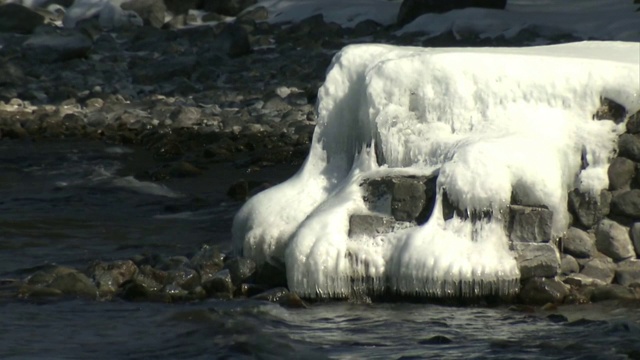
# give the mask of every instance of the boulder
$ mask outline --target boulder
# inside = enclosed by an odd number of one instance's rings
[[[563,283],[579,288],[589,286],[603,286],[607,284],[601,280],[596,279],[581,273],[575,273],[567,276],[563,279]]]
[[[417,176],[392,176],[375,179],[367,179],[360,185],[364,194],[363,198],[367,206],[371,211],[391,215],[397,221],[424,223],[430,216],[433,210],[435,198],[436,186],[437,177]]]
[[[129,0],[121,5],[122,10],[130,10],[136,12],[147,26],[152,26],[156,28],[161,28],[165,22],[165,15],[167,8],[163,0]]]
[[[613,214],[640,220],[640,189],[632,189],[632,190],[620,192],[616,194],[613,198],[611,202],[611,213]]]
[[[608,169],[609,186],[609,190],[615,191],[616,190],[628,190],[632,181],[636,174],[636,164],[632,161],[623,157],[618,157],[613,159]]]
[[[572,274],[573,273],[577,273],[580,271],[580,267],[578,263],[574,257],[570,255],[564,254],[562,254],[561,259],[561,264],[560,266],[561,270],[561,274],[566,275]]]
[[[628,120],[626,125],[626,129],[627,133],[632,134],[636,134],[640,133],[640,111],[639,111],[634,114],[630,116]]]
[[[506,6],[507,0],[451,0],[447,1],[437,0],[404,0],[401,5],[397,17],[397,24],[401,26],[408,24],[421,15],[428,13],[444,13],[456,9],[460,9],[470,7],[475,7],[499,9],[504,9]]]
[[[577,189],[573,189],[569,194],[569,210],[574,215],[574,219],[586,228],[590,228],[596,224],[605,216],[609,214],[609,210],[611,199],[611,193],[604,190],[600,192],[600,196],[593,196],[587,193],[584,193]]]
[[[553,277],[557,275],[560,267],[560,257],[556,247],[549,243],[513,243],[516,254],[516,258],[522,279],[524,280],[535,277]]]
[[[608,284],[608,285],[596,287],[591,295],[591,301],[596,302],[610,300],[620,300],[624,301],[637,300],[639,297],[637,292],[632,289],[616,284]]]
[[[125,281],[130,280],[138,270],[137,266],[130,260],[123,260],[121,261],[106,262],[100,261],[96,261],[90,265],[87,272],[96,284],[100,296],[107,297],[114,295]]]
[[[629,234],[629,229],[609,219],[603,219],[598,225],[596,232],[596,248],[604,254],[617,261],[624,260],[630,258],[635,257],[635,253]]]
[[[509,205],[509,226],[510,240],[514,242],[531,242],[538,243],[549,242],[551,238],[553,212],[545,208],[537,207],[532,207],[517,205]]]
[[[202,286],[205,290],[207,294],[212,297],[227,299],[232,298],[234,288],[232,280],[230,270],[224,269],[215,274],[209,281],[203,282]]]
[[[267,8],[263,6],[258,6],[246,11],[245,11],[238,15],[238,20],[242,21],[246,21],[250,20],[258,22],[259,21],[263,21],[268,20],[269,14]]]
[[[556,304],[561,304],[566,296],[569,294],[568,286],[557,280],[544,278],[534,277],[536,278],[529,279],[524,285],[519,294],[519,299],[524,303],[530,305],[544,305],[549,303]]]
[[[631,230],[630,234],[631,238],[635,251],[637,257],[640,258],[640,223],[634,223],[631,228]]]
[[[618,284],[629,287],[633,287],[640,288],[640,260],[634,260],[630,260],[624,261],[618,264],[615,271],[615,282]]]
[[[578,258],[588,258],[596,254],[595,236],[575,227],[570,227],[562,238],[562,250],[564,253],[569,254]]]
[[[236,16],[244,10],[249,7],[256,4],[258,0],[202,0],[202,10],[209,12],[214,12],[222,15],[231,16]]]
[[[349,237],[364,235],[365,236],[374,236],[378,234],[383,234],[393,232],[396,222],[394,218],[389,216],[371,215],[351,215],[349,222]]]
[[[217,247],[205,245],[191,258],[190,263],[193,268],[197,270],[201,278],[201,282],[204,282],[210,279],[219,271],[224,267],[224,256]]]
[[[85,275],[77,271],[73,271],[55,277],[47,287],[51,289],[57,290],[66,295],[84,297],[92,299],[97,298],[98,290],[93,282]]]
[[[35,28],[43,24],[44,24],[45,17],[32,10],[24,6],[13,3],[0,6],[0,33],[5,32],[11,32],[25,34],[31,34]]]
[[[629,159],[638,162],[640,161],[640,134],[630,134],[626,133],[621,135],[618,140],[618,147],[619,153],[618,155]]]
[[[611,120],[618,124],[622,123],[625,119],[627,114],[626,108],[620,104],[608,98],[601,98],[601,106],[597,110],[593,117],[597,120]]]
[[[244,282],[249,282],[254,275],[256,271],[256,263],[252,260],[248,258],[240,257],[236,257],[226,262],[223,269],[229,270],[232,281],[234,285],[238,286]]]
[[[586,276],[600,281],[606,284],[612,283],[615,275],[615,266],[610,258],[601,257],[599,258],[595,258],[588,261],[584,264],[581,274]]]

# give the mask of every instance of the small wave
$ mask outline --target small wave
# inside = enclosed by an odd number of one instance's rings
[[[153,182],[140,181],[136,179],[132,176],[128,176],[120,178],[116,178],[111,181],[112,185],[118,187],[126,188],[126,189],[146,194],[176,198],[182,197],[183,195],[170,189],[163,185],[152,183]]]

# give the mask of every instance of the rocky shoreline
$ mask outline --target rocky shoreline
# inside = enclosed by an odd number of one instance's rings
[[[265,8],[256,8],[239,16],[232,22],[222,15],[209,24],[192,27],[186,14],[167,24],[154,23],[144,16],[149,25],[104,31],[91,19],[70,30],[45,23],[61,19],[53,11],[30,27],[0,31],[0,138],[4,140],[57,141],[76,137],[117,144],[137,144],[149,149],[161,167],[138,172],[137,177],[152,180],[199,175],[210,163],[229,162],[249,168],[281,163],[300,164],[307,155],[316,120],[315,105],[318,90],[334,53],[351,42],[372,42],[424,46],[522,46],[538,41],[540,35],[527,28],[511,38],[481,38],[475,34],[446,33],[426,39],[424,34],[394,35],[395,28],[364,20],[352,29],[328,22],[316,15],[294,24],[268,24]],[[620,137],[618,156],[609,168],[610,189],[603,191],[598,200],[575,191],[570,194],[569,206],[574,218],[572,226],[560,240],[550,238],[549,209],[511,205],[510,230],[523,278],[519,297],[501,300],[535,305],[640,299],[640,149],[640,114],[635,114],[627,121],[627,133]],[[21,279],[0,280],[0,293],[27,299],[67,296],[106,300],[113,299],[174,302],[218,298],[253,297],[295,307],[305,306],[301,299],[287,290],[283,270],[272,267],[257,269],[252,260],[225,255],[215,248],[205,246],[190,256],[144,256],[112,262],[94,262],[82,270],[48,264]],[[353,232],[371,231],[402,222],[420,222],[429,203],[426,197],[417,209],[414,196],[422,196],[433,181],[413,179],[398,204],[408,204],[409,208],[381,219],[352,219]],[[629,114],[612,101],[604,101],[602,109],[593,116],[624,121]],[[228,194],[241,201],[250,195],[248,185],[241,183]],[[554,43],[578,40],[570,34],[547,40]],[[354,301],[371,301],[366,293]]]

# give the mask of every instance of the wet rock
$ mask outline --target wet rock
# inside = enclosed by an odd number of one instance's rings
[[[169,168],[168,173],[169,177],[174,178],[179,178],[196,177],[202,175],[203,171],[190,163],[183,161],[173,163]]]
[[[159,256],[155,258],[155,266],[156,270],[166,271],[164,272],[179,269],[189,265],[189,261],[188,257],[183,256],[173,256],[167,257]]]
[[[554,279],[551,279],[535,277],[528,280],[520,291],[519,295],[520,301],[526,304],[533,305],[543,305],[548,303],[557,304],[562,303],[565,297],[569,294],[569,290],[567,286],[561,282]]]
[[[255,282],[258,284],[265,285],[271,287],[286,287],[287,283],[286,270],[284,264],[276,264],[276,265],[266,262],[257,268],[255,276]]]
[[[91,49],[93,44],[92,40],[81,32],[76,30],[56,29],[51,31],[32,35],[28,40],[23,43],[23,52],[28,59],[38,63],[48,63],[61,62],[86,57]]]
[[[624,261],[618,264],[615,271],[615,283],[628,287],[640,288],[640,260],[632,259],[634,260],[630,260]]]
[[[172,270],[167,272],[167,283],[175,285],[187,291],[191,291],[200,286],[200,277],[197,271],[193,269],[184,266],[177,269]]]
[[[446,336],[442,335],[436,335],[426,339],[418,341],[418,344],[423,345],[440,345],[449,344],[453,342],[453,340]]]
[[[229,16],[236,16],[244,10],[249,7],[256,4],[258,0],[202,0],[202,6],[203,10],[209,12],[213,12],[224,15]]]
[[[130,281],[140,285],[146,289],[150,292],[158,292],[167,281],[167,273],[163,271],[153,268],[148,265],[143,265],[139,266],[139,270],[134,275]]]
[[[371,19],[367,19],[360,22],[356,24],[351,35],[352,37],[356,38],[373,35],[384,27],[381,24]]]
[[[190,293],[186,290],[176,284],[166,284],[160,291],[160,296],[168,302],[184,301],[189,299]]]
[[[603,286],[607,284],[606,282],[593,278],[581,273],[574,273],[565,277],[563,280],[564,283],[575,287],[580,288],[588,286]]]
[[[640,134],[622,134],[618,140],[618,144],[619,156],[627,158],[633,161],[640,162]]]
[[[614,214],[632,218],[635,219],[640,219],[640,190],[636,189],[632,189],[634,190],[625,191],[617,193],[613,198],[611,202],[611,213]]]
[[[179,106],[174,109],[169,116],[169,119],[172,120],[172,127],[184,128],[185,127],[189,128],[195,125],[200,123],[201,119],[202,112],[199,108],[191,107]]]
[[[208,296],[217,298],[228,299],[232,298],[233,294],[234,286],[232,280],[230,271],[227,268],[216,273],[211,279],[206,281],[202,283],[202,286],[206,292]]]
[[[573,273],[577,273],[580,271],[580,267],[578,263],[574,257],[570,255],[564,254],[563,255],[562,253],[560,269],[561,267],[561,274],[566,275],[572,274]]]
[[[241,257],[237,257],[225,262],[224,269],[229,270],[232,281],[234,285],[239,285],[245,282],[250,282],[251,278],[252,278],[256,271],[256,263],[252,260],[248,258]]]
[[[36,28],[44,23],[44,17],[36,12],[24,6],[12,3],[0,6],[0,33],[5,32],[11,32],[25,34],[29,34],[33,32],[35,28]]]
[[[598,225],[596,229],[596,246],[599,251],[617,261],[635,257],[635,253],[629,234],[629,229],[609,219],[603,219]]]
[[[614,101],[608,98],[601,98],[601,106],[597,110],[593,117],[597,120],[611,120],[618,124],[622,123],[625,120],[627,112],[625,107]]]
[[[542,244],[534,243],[514,243],[514,249],[517,255],[516,258],[521,275],[521,279],[525,280],[534,277],[553,277],[557,275],[560,267],[560,258],[557,249],[554,245],[547,243]]]
[[[611,193],[607,191],[601,191],[600,196],[590,196],[590,194],[580,192],[578,189],[575,189],[569,193],[569,209],[574,216],[574,219],[586,228],[590,228],[599,222],[604,217],[609,214],[609,209],[611,201]]]
[[[637,300],[639,295],[633,290],[624,286],[616,284],[608,284],[608,285],[596,287],[591,295],[591,301],[596,302],[610,300],[624,300],[622,301]]]
[[[365,236],[374,236],[378,234],[384,234],[392,232],[396,226],[396,222],[394,218],[389,216],[371,215],[351,215],[349,222],[349,237],[364,235]]]
[[[401,5],[398,13],[396,23],[402,26],[408,24],[421,15],[428,13],[444,13],[456,9],[460,9],[470,7],[475,7],[499,9],[504,9],[506,6],[507,0],[453,0],[449,1],[429,0],[404,0]]]
[[[190,77],[191,73],[193,72],[197,62],[197,58],[193,56],[166,56],[154,62],[154,66],[148,66],[147,62],[138,64],[131,72],[133,80],[136,83],[146,85],[156,85],[158,82],[170,80],[177,77]]]
[[[636,166],[634,162],[630,160],[623,157],[618,157],[613,159],[609,167],[608,171],[609,185],[609,189],[613,191],[616,190],[628,190],[632,181],[636,174]]]
[[[129,0],[121,5],[122,10],[130,10],[136,12],[147,26],[152,26],[156,28],[160,28],[164,25],[165,19],[165,15],[167,8],[163,0]]]
[[[580,258],[588,258],[596,254],[595,236],[575,227],[570,227],[562,238],[562,251],[567,254]]]
[[[51,289],[57,290],[66,295],[84,297],[92,299],[97,298],[98,290],[93,282],[85,275],[78,271],[73,271],[55,277],[47,287]]]
[[[289,292],[287,288],[281,287],[276,287],[278,288],[273,288],[252,297],[252,299],[256,300],[260,300],[272,302],[280,304],[282,306],[289,308],[305,308],[308,306],[306,304],[297,294]]]
[[[538,243],[549,242],[551,239],[551,235],[553,212],[547,209],[538,207],[532,207],[517,205],[510,205],[509,208],[510,213],[509,226],[510,240],[514,242],[531,242]]]
[[[97,261],[91,264],[87,272],[96,284],[100,297],[109,297],[116,294],[121,284],[132,278],[137,271],[137,266],[130,260],[122,260],[120,261],[107,262]]]
[[[601,281],[606,284],[612,283],[615,275],[615,266],[611,260],[611,259],[604,257],[599,258],[595,258],[590,260],[585,263],[581,272],[580,273],[588,277]]]

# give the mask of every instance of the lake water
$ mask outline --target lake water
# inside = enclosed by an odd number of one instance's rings
[[[0,286],[0,359],[420,359],[467,358],[522,359],[611,359],[640,358],[640,305],[611,303],[566,307],[553,310],[514,311],[506,307],[454,307],[410,303],[356,304],[345,302],[312,303],[307,309],[288,309],[275,304],[251,300],[218,301],[214,300],[177,304],[114,301],[92,301],[73,299],[25,300],[11,296]],[[112,146],[94,142],[67,142],[37,143],[18,141],[0,141],[0,279],[22,278],[43,265],[52,263],[84,268],[93,260],[118,260],[144,253],[171,255],[190,255],[203,244],[217,244],[223,249],[230,248],[230,223],[240,204],[229,200],[224,193],[238,179],[279,182],[297,170],[289,165],[248,172],[231,164],[208,164],[204,176],[170,180],[160,183],[140,181],[130,176],[159,166],[146,151],[132,147]]]

